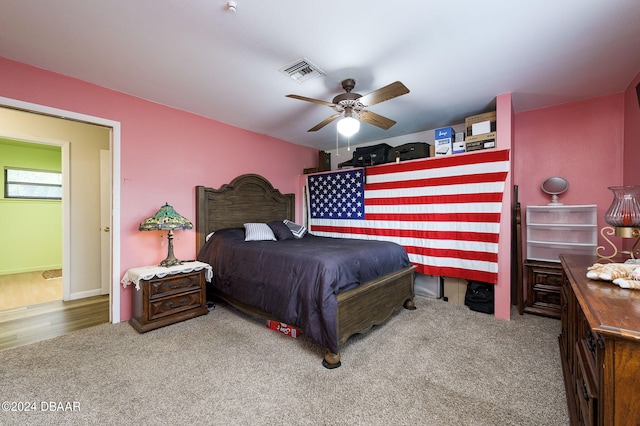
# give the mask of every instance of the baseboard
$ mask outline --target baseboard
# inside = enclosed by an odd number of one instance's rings
[[[48,270],[58,269],[62,269],[62,264],[56,264],[54,265],[47,265],[31,267],[12,269],[0,270],[0,275],[7,275],[24,273],[37,272]]]

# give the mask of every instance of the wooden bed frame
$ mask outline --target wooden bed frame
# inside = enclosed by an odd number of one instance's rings
[[[265,178],[255,174],[247,174],[235,178],[231,183],[223,185],[219,190],[200,186],[196,187],[196,235],[197,253],[202,248],[209,233],[223,228],[242,228],[244,223],[251,222],[265,223],[271,221],[287,219],[295,222],[295,194],[283,194],[272,186]],[[384,323],[392,314],[403,306],[407,309],[415,309],[414,298],[414,271],[415,267],[411,266],[362,284],[356,288],[337,295],[338,305],[337,321],[338,345],[342,345],[352,335],[366,332],[374,326]],[[255,317],[279,321],[279,319],[261,310],[238,301],[217,291],[215,295],[240,310]],[[340,367],[340,354],[333,353],[327,349],[322,364],[328,368]]]

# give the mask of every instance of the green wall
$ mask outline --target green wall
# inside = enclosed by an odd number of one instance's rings
[[[53,200],[21,200],[4,198],[4,166],[61,171],[61,147],[14,141],[0,138],[0,165],[2,189],[0,193],[0,260],[0,275],[59,268],[62,266],[62,202]]]

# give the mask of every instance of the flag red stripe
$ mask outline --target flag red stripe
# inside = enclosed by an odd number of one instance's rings
[[[481,222],[500,223],[500,213],[431,213],[427,214],[423,213],[366,213],[366,220],[404,221],[411,222],[411,221],[426,222],[434,221],[435,222]]]
[[[359,235],[386,236],[392,237],[425,239],[440,240],[451,240],[481,242],[492,243],[498,243],[499,235],[494,233],[469,232],[451,231],[425,231],[410,229],[405,230],[385,228],[369,228],[347,227],[335,226],[313,225],[310,226],[310,232],[316,232],[337,233]]]
[[[497,274],[490,272],[460,268],[450,267],[443,267],[417,264],[416,272],[429,275],[460,278],[470,280],[494,284],[497,282]]]
[[[504,181],[507,174],[506,172],[496,172],[494,173],[472,174],[468,175],[450,176],[428,178],[398,181],[369,183],[365,184],[365,191],[373,190],[390,189],[429,187],[462,184],[484,183]],[[367,176],[372,175],[367,171]]]
[[[497,254],[495,253],[472,251],[459,250],[455,249],[439,249],[411,246],[403,246],[408,253],[417,255],[437,257],[450,258],[481,261],[490,262],[497,262],[498,258]]]

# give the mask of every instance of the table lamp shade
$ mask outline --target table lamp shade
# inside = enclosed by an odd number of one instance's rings
[[[142,222],[139,227],[139,231],[168,230],[168,238],[169,242],[168,247],[168,256],[159,265],[167,267],[183,263],[175,257],[173,251],[173,230],[181,230],[192,229],[193,227],[192,223],[187,219],[176,212],[171,205],[166,204],[159,209],[157,213]]]
[[[616,227],[640,227],[640,186],[615,186],[607,188],[613,192],[614,196],[613,202],[605,214],[604,219],[609,225]]]
[[[187,219],[176,212],[171,206],[167,203],[159,209],[153,216],[145,220],[140,224],[139,229],[140,231],[163,230],[179,230],[192,229],[193,227],[192,223]]]

